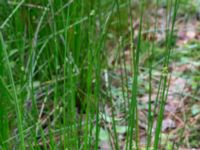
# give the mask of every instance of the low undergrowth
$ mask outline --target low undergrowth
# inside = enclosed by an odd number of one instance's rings
[[[108,149],[160,149],[168,145],[166,149],[177,149],[179,145],[171,142],[167,144],[168,138],[162,133],[163,129],[162,125],[165,117],[165,107],[170,91],[170,84],[172,77],[171,61],[178,60],[173,50],[177,49],[176,40],[176,22],[179,6],[186,8],[184,1],[174,0],[168,0],[164,2],[157,0],[149,6],[149,1],[113,0],[71,0],[67,1],[61,0],[25,0],[20,1],[0,1],[0,9],[5,13],[0,15],[0,121],[0,149]]]

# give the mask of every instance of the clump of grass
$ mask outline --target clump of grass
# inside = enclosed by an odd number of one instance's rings
[[[126,149],[140,149],[140,139],[138,107],[138,91],[139,87],[138,80],[140,72],[141,47],[143,43],[143,18],[147,2],[143,1],[139,2],[139,9],[140,15],[137,42],[135,42],[135,30],[131,23],[135,21],[132,15],[132,1],[106,0],[72,1],[43,1],[37,0],[33,2],[23,0],[18,2],[7,1],[9,3],[3,2],[2,8],[9,8],[8,13],[3,16],[4,20],[0,25],[0,90],[1,90],[0,97],[0,118],[4,122],[0,125],[1,129],[0,142],[2,149],[80,149],[98,149],[100,141],[99,138],[102,125],[101,114],[104,113],[104,107],[109,103],[111,108],[111,120],[112,128],[110,132],[110,139],[113,144],[113,149],[120,149],[119,139],[118,139],[116,115],[111,88],[111,82],[106,74],[102,77],[103,69],[107,71],[112,68],[108,65],[108,50],[104,49],[109,40],[116,42],[117,48],[117,56],[124,56],[119,58],[119,66],[122,70],[120,76],[124,110],[126,116],[125,120],[127,128],[126,145]],[[170,76],[168,70],[172,48],[171,44],[173,37],[174,25],[179,3],[179,1],[175,0],[173,5],[170,0],[167,9],[170,17],[167,21],[166,40],[166,49],[164,59],[162,74],[160,78],[156,101],[156,106],[160,103],[158,114],[158,118],[153,147],[158,149],[165,102],[166,102]],[[151,112],[152,77],[154,57],[154,42],[148,41],[151,46],[150,53],[149,70],[149,91],[148,128],[147,149],[151,148],[152,138],[151,140],[154,117],[153,116],[156,112],[156,108]],[[132,64],[127,64],[124,49],[127,45],[127,42],[130,47],[132,56]],[[131,66],[132,82],[131,92],[127,91],[129,78],[128,69],[129,65]],[[130,25],[128,35],[124,33],[124,29]],[[114,39],[110,39],[113,30]],[[158,20],[155,17],[155,25]],[[155,26],[155,34],[157,30],[156,24]],[[105,98],[108,102],[103,101]],[[129,8],[128,12],[125,8]],[[101,91],[105,91],[104,95]],[[128,105],[128,109],[124,108]]]

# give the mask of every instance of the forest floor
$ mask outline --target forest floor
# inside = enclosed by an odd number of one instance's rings
[[[179,150],[192,150],[190,149],[200,150],[200,83],[200,19],[198,15],[191,15],[187,16],[183,15],[184,16],[178,16],[175,27],[175,40],[170,67],[170,85],[168,93],[169,94],[167,99],[162,127],[162,133],[161,137],[162,141],[162,149],[173,149],[173,145],[179,145]],[[121,84],[120,76],[125,71],[123,67],[120,67],[120,63],[118,63],[118,67],[113,67],[116,65],[114,53],[111,49],[110,55],[110,68],[114,68],[110,74],[111,86],[112,95],[114,99],[114,110],[116,110],[117,131],[121,136],[119,137],[120,141],[121,149],[125,148],[126,123],[119,121],[126,116],[124,112],[119,110],[123,107],[122,100],[124,96]],[[140,144],[145,146],[147,134],[146,132],[147,128],[148,101],[149,99],[148,90],[143,90],[148,88],[148,69],[147,65],[148,58],[147,53],[141,56],[140,67],[139,86],[144,89],[139,91],[140,96],[138,100],[141,107],[139,107],[139,114],[140,140]],[[157,43],[160,43],[155,46],[156,56],[154,56],[158,59],[162,58],[163,45],[162,44],[165,39],[165,32],[163,28],[166,24],[164,19],[165,17],[165,8],[161,8],[157,11],[159,12],[158,23],[158,29],[161,32],[157,32],[154,38],[152,39],[152,32],[143,33],[144,38],[148,40],[154,40]],[[160,74],[160,68],[155,66],[153,70],[154,74],[153,82],[152,103],[154,103],[156,98],[158,87],[158,77]],[[128,75],[128,81],[131,80],[131,51],[129,47],[125,51],[125,58],[127,66],[126,71]],[[111,128],[112,108],[107,104],[105,108],[105,120],[104,125],[107,129]],[[101,148],[102,150],[111,149],[110,143],[107,138],[105,138],[106,131],[102,128],[100,136],[102,133]],[[107,47],[114,50],[115,48],[114,44],[109,43]],[[148,26],[148,31],[154,31],[154,26],[150,27]],[[138,26],[137,22],[134,25],[137,33]],[[154,125],[154,129],[156,125],[156,121]],[[146,17],[152,17],[147,15],[146,15]],[[139,24],[139,17],[138,22]]]

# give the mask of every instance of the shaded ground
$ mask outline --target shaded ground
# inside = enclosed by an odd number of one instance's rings
[[[175,30],[177,35],[174,40],[175,40],[172,56],[170,67],[171,75],[169,93],[165,108],[161,139],[162,139],[162,149],[173,149],[188,150],[192,148],[196,149],[200,149],[200,135],[199,137],[200,129],[200,64],[199,60],[200,56],[200,22],[198,16],[192,15],[188,17],[184,16],[178,16]],[[126,127],[126,123],[121,120],[126,117],[123,107],[129,107],[126,105],[122,104],[123,95],[123,91],[120,80],[120,75],[125,73],[123,67],[117,66],[115,61],[114,52],[111,51],[111,56],[109,61],[111,66],[115,68],[110,73],[106,72],[110,77],[114,108],[116,115],[115,119],[117,120],[117,131],[120,135],[119,138],[121,149],[124,149],[125,143]],[[139,90],[140,95],[139,99],[140,109],[139,115],[140,121],[139,125],[140,127],[140,143],[145,147],[146,139],[148,108],[147,108],[149,98],[148,91],[148,69],[145,68],[148,60],[148,53],[142,56],[141,60],[140,76],[141,83],[140,86],[143,90]],[[155,38],[151,31],[154,31],[154,26],[148,26],[147,32],[143,31],[144,38],[148,40],[155,40],[155,42],[159,44],[155,46],[156,53],[156,57],[162,61],[162,50],[162,44],[165,38],[165,29],[166,23],[164,14],[166,9],[162,8],[157,11],[159,12],[157,26],[158,26]],[[109,131],[112,127],[111,122],[112,110],[108,104],[105,108],[105,113],[103,118],[104,122],[104,130],[102,127],[101,132],[102,136],[101,149],[110,149],[113,147],[109,145],[108,138],[103,139],[104,135],[108,134],[105,128]],[[153,69],[153,82],[152,103],[154,103],[156,98],[157,88],[159,76],[161,73],[159,66]],[[128,47],[125,51],[125,58],[127,65],[128,79],[128,83],[131,83],[131,69],[131,53]],[[155,116],[155,120],[154,129],[156,125],[156,113]],[[130,89],[125,89],[128,91],[132,89],[130,85]],[[135,27],[136,29],[138,27],[136,22]],[[125,97],[129,97],[131,95],[125,95]],[[137,36],[137,30],[136,32],[136,38]],[[120,65],[119,61],[118,65]]]

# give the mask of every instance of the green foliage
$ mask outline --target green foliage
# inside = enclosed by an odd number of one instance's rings
[[[174,0],[173,7],[167,2],[168,15],[172,15],[174,19],[170,20],[171,25],[166,32],[166,38],[163,45],[162,50],[156,47],[154,41],[146,40],[143,39],[143,24],[145,24],[144,17],[148,2],[143,1],[135,2],[123,0],[91,0],[85,1],[79,0],[73,1],[57,0],[53,1],[45,0],[40,0],[4,1],[0,0],[0,11],[6,11],[0,17],[0,115],[0,120],[4,120],[0,125],[0,149],[85,149],[98,149],[100,140],[110,140],[114,149],[120,149],[119,134],[126,134],[126,149],[140,149],[139,110],[139,95],[147,91],[150,97],[148,105],[148,131],[147,150],[151,147],[153,141],[151,137],[154,119],[152,114],[157,112],[156,107],[152,113],[152,106],[150,101],[152,92],[152,76],[154,72],[154,64],[159,61],[162,54],[162,63],[159,62],[160,76],[156,100],[155,104],[159,104],[157,123],[155,131],[154,149],[158,149],[160,142],[160,138],[164,109],[168,88],[168,84],[169,74],[168,70],[171,53],[175,41],[173,24],[174,25],[176,16],[178,1]],[[146,65],[148,64],[147,68],[149,77],[148,86],[144,85],[143,81],[140,77],[141,71],[141,60],[147,55],[151,57]],[[118,79],[120,82],[119,87],[112,86],[109,74],[102,75],[102,71],[116,69],[122,69]],[[114,49],[108,44],[113,42],[116,50],[116,60],[118,66],[110,67],[108,63],[110,58],[109,53]],[[129,50],[131,61],[128,65],[125,58],[125,50]],[[139,21],[137,28],[133,28],[133,22],[137,13]],[[124,113],[126,117],[118,119],[117,114]],[[133,4],[138,8],[134,14]],[[154,13],[157,14],[157,8]],[[157,52],[161,54],[155,55]],[[123,119],[123,123],[119,122]]]

